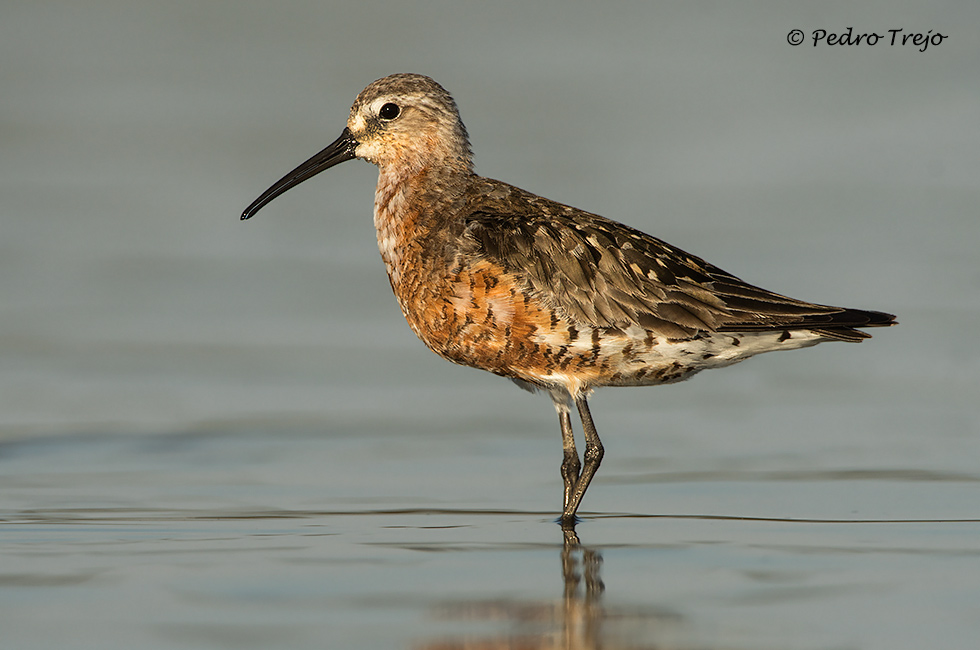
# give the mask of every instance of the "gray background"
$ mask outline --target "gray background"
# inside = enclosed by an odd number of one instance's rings
[[[600,391],[592,405],[608,456],[582,512],[693,516],[688,519],[599,518],[579,530],[604,553],[609,609],[670,611],[681,616],[680,647],[977,647],[980,604],[975,540],[976,518],[980,363],[980,217],[980,10],[974,2],[681,3],[617,2],[363,2],[7,2],[0,10],[0,506],[0,624],[23,647],[107,647],[124,632],[136,647],[405,647],[482,634],[486,624],[444,629],[430,615],[444,600],[558,597],[559,436],[551,405],[489,375],[450,365],[428,352],[407,328],[390,293],[370,222],[375,169],[350,161],[283,196],[245,224],[237,216],[267,186],[340,134],[353,97],[371,80],[401,70],[429,74],[455,95],[473,142],[478,172],[645,230],[764,287],[811,301],[896,312],[902,324],[860,345],[837,345],[763,358],[677,386]],[[790,29],[842,31],[937,31],[950,36],[939,47],[788,45]],[[707,515],[813,519],[924,520],[932,523],[792,527],[711,523]],[[665,643],[661,626],[636,632],[636,644]],[[281,544],[302,547],[303,558],[277,556]],[[417,556],[416,548],[481,551]],[[307,525],[334,537],[306,538]]]

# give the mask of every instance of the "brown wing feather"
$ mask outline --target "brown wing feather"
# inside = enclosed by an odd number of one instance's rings
[[[496,262],[528,283],[530,289],[550,307],[558,309],[574,322],[595,327],[620,328],[637,325],[670,339],[684,339],[705,331],[748,331],[790,329],[811,329],[832,338],[857,341],[870,336],[853,328],[893,324],[894,317],[888,314],[820,305],[797,300],[755,287],[697,257],[628,226],[548,200],[495,181],[487,181],[493,184],[482,196],[481,207],[467,214],[463,230],[479,253]],[[507,197],[503,202],[486,201],[495,194]],[[514,209],[523,203],[527,210]]]

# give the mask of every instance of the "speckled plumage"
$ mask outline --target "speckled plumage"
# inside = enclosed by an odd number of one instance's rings
[[[748,284],[702,260],[628,226],[532,194],[473,172],[470,144],[452,97],[438,83],[422,75],[398,74],[375,81],[358,94],[342,137],[272,186],[243,213],[245,220],[280,193],[329,167],[358,156],[379,166],[374,218],[380,251],[396,298],[411,328],[430,349],[447,359],[513,379],[524,387],[548,390],[558,410],[564,445],[562,475],[566,486],[562,522],[573,526],[578,505],[601,460],[603,450],[585,401],[593,388],[604,386],[654,385],[682,380],[704,369],[729,365],[762,352],[803,347],[829,340],[859,341],[870,336],[856,328],[892,325],[895,317],[884,313],[819,305],[788,298]],[[568,415],[571,402],[578,408],[586,436],[585,465],[581,468]]]

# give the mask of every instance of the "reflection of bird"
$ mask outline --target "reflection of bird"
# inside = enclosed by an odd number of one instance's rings
[[[562,600],[511,600],[456,602],[438,608],[435,613],[439,618],[476,621],[493,620],[506,624],[509,629],[498,635],[463,639],[449,638],[421,645],[424,650],[596,650],[600,648],[637,648],[632,637],[640,630],[655,638],[668,625],[676,626],[677,617],[658,610],[609,611],[602,605],[603,585],[599,576],[602,559],[596,550],[566,543],[561,553],[563,588]],[[611,619],[611,633],[606,628],[607,619]],[[622,639],[624,628],[631,633]]]
[[[419,645],[420,650],[614,650],[627,648],[634,650],[673,647],[677,644],[665,646],[663,639],[678,639],[687,634],[689,622],[675,612],[658,606],[603,603],[604,587],[601,577],[602,558],[598,550],[580,545],[577,538],[565,529],[565,543],[560,554],[563,591],[561,599],[518,599],[505,597],[491,600],[471,600],[454,598],[452,602],[438,605],[433,609],[434,619],[453,621],[453,628],[458,630],[461,624],[470,623],[472,628],[462,635],[440,635]]]
[[[855,328],[892,325],[895,317],[884,313],[818,305],[789,298],[753,286],[696,257],[630,227],[474,174],[469,140],[452,97],[437,83],[422,75],[398,74],[375,81],[362,91],[352,107],[346,128],[337,140],[268,189],[241,216],[246,219],[279,194],[335,164],[357,157],[379,166],[374,218],[380,249],[394,293],[410,326],[430,349],[449,360],[511,378],[524,388],[548,390],[558,411],[563,439],[564,524],[573,525],[577,508],[602,459],[603,450],[586,401],[592,389],[603,386],[655,385],[683,380],[704,369],[725,366],[766,351],[794,349],[830,340],[859,341],[870,336]],[[576,452],[569,405],[574,404],[583,424],[586,446],[581,465]]]

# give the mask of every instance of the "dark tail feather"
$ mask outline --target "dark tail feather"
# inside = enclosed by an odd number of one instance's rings
[[[758,320],[727,323],[718,331],[806,330],[810,330],[828,338],[842,341],[857,342],[872,336],[857,328],[874,327],[884,327],[897,324],[894,315],[881,312],[810,305],[810,313],[769,320]]]
[[[898,324],[894,315],[882,312],[851,309],[844,309],[839,312],[831,315],[830,323],[822,323],[817,327],[808,328],[828,338],[851,342],[857,342],[871,337],[871,335],[856,328],[873,327],[884,327]]]

